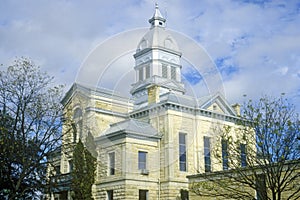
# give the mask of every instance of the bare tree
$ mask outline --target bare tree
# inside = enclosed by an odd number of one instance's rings
[[[1,71],[0,76],[0,108],[1,116],[0,139],[1,146],[0,161],[0,185],[0,197],[11,199],[33,199],[42,193],[46,185],[46,171],[48,162],[47,157],[60,146],[61,141],[62,107],[60,103],[62,92],[62,86],[53,86],[53,78],[45,73],[41,72],[39,67],[34,64],[30,59],[24,58],[19,58],[14,61],[13,65],[9,66],[6,71]]]
[[[287,99],[282,96],[278,98],[263,97],[258,102],[248,101],[244,106],[243,114],[238,127],[223,126],[218,129],[219,135],[216,146],[213,151],[214,156],[223,167],[223,171],[202,174],[197,177],[202,181],[192,184],[191,191],[201,196],[212,197],[217,197],[220,199],[271,199],[275,200],[286,199],[300,199],[300,144],[299,140],[300,132],[300,124],[299,117],[295,110],[294,106],[289,103]]]

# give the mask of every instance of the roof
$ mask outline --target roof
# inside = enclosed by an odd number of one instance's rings
[[[232,107],[220,93],[217,93],[213,95],[209,95],[198,98],[182,94],[175,93],[171,91],[160,95],[160,100],[158,104],[162,104],[169,103],[180,106],[188,107],[193,109],[197,109],[206,110],[214,103],[218,105],[222,110],[225,115],[233,116],[237,116],[237,114]],[[136,105],[135,106],[135,111],[139,109],[144,109],[148,107],[150,107],[149,106],[147,102],[148,100],[146,94],[142,101],[137,102],[140,104]]]
[[[175,39],[174,39],[169,31],[162,27],[155,27],[151,29],[142,37],[142,38],[139,43],[136,51],[137,53],[145,49],[152,48],[159,48],[173,51],[174,52],[180,52],[178,45]]]
[[[122,133],[126,135],[129,135],[140,138],[160,138],[160,134],[159,133],[153,126],[148,123],[136,119],[130,118],[129,119],[116,123],[110,125],[110,129],[109,127],[105,132],[100,135],[100,137],[112,137],[118,135],[122,135]]]
[[[70,100],[76,91],[80,91],[88,96],[91,95],[96,95],[105,97],[120,101],[131,103],[133,102],[127,97],[122,96],[122,95],[115,91],[104,88],[97,87],[80,84],[75,82],[66,93],[61,102],[64,105]]]

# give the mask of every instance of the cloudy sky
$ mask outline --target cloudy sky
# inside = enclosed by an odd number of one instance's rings
[[[159,0],[158,2],[161,12],[167,20],[167,28],[186,36],[197,43],[214,63],[217,71],[221,78],[226,97],[231,103],[242,102],[244,93],[251,98],[257,98],[263,94],[277,96],[283,93],[300,109],[300,0],[281,1],[277,0],[183,0]],[[87,1],[73,0],[0,0],[0,63],[7,65],[16,57],[26,56],[31,58],[45,70],[56,78],[57,83],[66,84],[67,88],[78,79],[85,64],[92,54],[96,51],[112,55],[116,48],[121,48],[123,43],[113,43],[118,36],[130,31],[140,32],[149,28],[148,19],[153,15],[155,0],[91,0]],[[119,90],[128,93],[130,84],[134,82],[133,57],[134,49],[128,50],[117,56],[113,56],[109,66],[98,66],[105,69],[105,77],[101,78],[101,86]],[[202,74],[187,62],[183,62],[184,83],[200,96],[206,93],[203,88],[209,87]],[[127,37],[133,45],[137,44],[140,38],[133,39]],[[89,75],[84,75],[88,81]]]

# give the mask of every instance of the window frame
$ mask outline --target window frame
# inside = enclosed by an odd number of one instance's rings
[[[187,142],[187,134],[185,133],[180,132],[178,135],[179,155],[178,153],[179,157],[179,171],[183,172],[187,172],[187,150],[186,146]],[[184,139],[184,141],[181,141],[182,136]]]
[[[171,79],[173,80],[177,80],[177,78],[176,67],[172,66],[171,67]]]
[[[162,78],[168,78],[168,65],[166,64],[162,64],[162,68],[161,66],[162,72]]]
[[[228,159],[228,140],[223,139],[221,140],[222,156],[222,162],[223,170],[228,170],[229,166]]]
[[[138,69],[138,81],[143,81],[144,79],[144,72],[143,67],[142,67]]]
[[[115,175],[115,170],[116,172],[115,167],[115,163],[116,159],[115,158],[115,152],[109,152],[108,155],[108,175]]]
[[[150,78],[151,74],[151,70],[149,65],[148,64],[145,68],[145,79]]]
[[[205,172],[211,172],[211,144],[210,137],[205,136],[203,137],[204,147],[204,166]]]
[[[113,190],[108,190],[106,191],[107,199],[108,200],[113,200],[114,196],[113,194]]]
[[[138,152],[138,170],[147,170],[147,166],[148,168],[147,164],[148,156],[148,152],[140,150]],[[142,159],[141,155],[144,155],[145,160],[144,158],[144,160],[140,160]]]
[[[148,200],[149,198],[149,190],[141,189],[139,189],[139,200]]]
[[[240,157],[241,167],[246,167],[247,165],[247,148],[246,144],[241,143],[240,146]]]

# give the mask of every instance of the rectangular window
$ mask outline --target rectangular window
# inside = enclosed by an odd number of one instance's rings
[[[146,170],[147,168],[147,152],[139,151],[138,154],[138,169],[141,170]]]
[[[189,200],[189,194],[187,190],[182,190],[184,189],[180,190],[180,194],[181,198],[179,199],[184,200]]]
[[[146,78],[149,78],[150,76],[150,66],[146,66]]]
[[[71,160],[69,160],[69,172],[72,172],[73,170],[73,161]]]
[[[186,134],[180,133],[179,134],[179,167],[180,171],[187,171],[186,168],[187,168],[186,165],[186,159],[187,161],[186,156]]]
[[[228,170],[228,141],[223,139],[222,140],[222,158],[223,170]]]
[[[139,200],[148,200],[148,190],[139,190]]]
[[[109,175],[115,175],[115,152],[111,152],[110,154],[109,152]]]
[[[168,68],[166,64],[162,64],[162,77],[164,78],[168,78]]]
[[[171,79],[176,80],[176,68],[172,66],[171,67]]]
[[[256,194],[257,200],[262,200],[267,199],[267,193],[266,186],[265,175],[263,174],[259,174],[258,176],[257,174],[256,181]]]
[[[204,137],[204,158],[205,172],[210,172],[211,170],[211,157],[210,153],[211,155],[210,150],[210,138],[208,137]]]
[[[56,166],[55,167],[55,171],[56,175],[60,174],[60,165]]]
[[[107,193],[107,200],[113,200],[113,190],[108,190]]]
[[[143,79],[143,68],[141,68],[138,70],[139,76],[139,81],[142,81]]]
[[[240,144],[241,156],[241,165],[242,167],[246,167],[247,165],[247,161],[246,148],[246,144]]]

